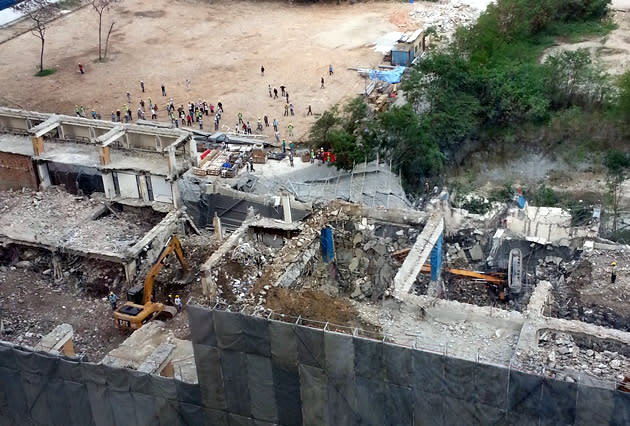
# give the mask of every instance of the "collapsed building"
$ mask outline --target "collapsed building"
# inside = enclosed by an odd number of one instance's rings
[[[353,424],[452,424],[466,414],[473,422],[629,423],[630,411],[628,387],[630,327],[628,266],[622,260],[629,248],[599,238],[599,210],[584,225],[575,225],[569,212],[529,205],[525,202],[498,203],[484,216],[451,207],[448,193],[439,194],[421,211],[388,202],[399,198],[390,191],[367,193],[357,186],[356,175],[348,174],[347,194],[340,174],[329,175],[323,182],[342,199],[316,205],[287,190],[294,173],[266,195],[233,187],[245,174],[223,182],[220,177],[192,177],[190,170],[199,164],[193,135],[177,130],[9,110],[0,110],[0,173],[7,178],[0,196],[0,333],[0,413],[11,422],[90,424],[168,423]],[[122,299],[125,291],[140,280],[173,233],[179,236],[195,277],[186,285],[176,285],[169,260],[152,297],[161,302],[174,293],[185,301],[184,314],[165,322],[154,320],[130,334],[116,330],[106,296],[113,289]],[[610,263],[619,262],[618,281],[610,283]],[[309,174],[310,191],[327,191]]]

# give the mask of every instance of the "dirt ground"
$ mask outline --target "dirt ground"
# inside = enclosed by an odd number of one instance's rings
[[[91,262],[87,268],[91,271],[82,275],[77,284],[78,271],[84,271],[79,262],[71,266],[64,263],[64,274],[61,280],[55,281],[49,268],[49,253],[23,248],[16,257],[16,252],[8,251],[4,257],[0,256],[0,318],[3,322],[0,339],[14,343],[34,347],[45,334],[61,323],[70,323],[74,329],[73,341],[76,354],[87,356],[90,361],[98,361],[130,335],[130,331],[116,328],[113,321],[111,308],[106,298],[108,291],[112,289],[117,293],[119,305],[125,302],[128,285],[120,283],[123,270],[107,269],[107,265]],[[210,233],[205,231],[200,235],[190,235],[181,238],[184,254],[193,269],[186,284],[178,284],[174,281],[182,269],[173,256],[169,256],[165,267],[155,279],[154,300],[164,302],[169,294],[180,295],[185,306],[195,288],[200,288],[199,267],[218,245]],[[190,339],[190,332],[184,306],[184,313],[166,322],[166,328],[173,331],[176,338]],[[142,283],[146,272],[146,267],[140,271],[134,284]]]
[[[579,260],[575,260],[566,265],[562,265],[564,278],[554,285],[553,292],[554,301],[550,306],[550,315],[557,317],[583,321],[607,327],[626,331],[630,331],[630,306],[628,302],[630,298],[630,280],[628,276],[629,266],[626,260],[627,254],[626,250],[615,252],[608,252],[595,249],[583,253]],[[616,272],[617,276],[615,283],[611,283],[611,264],[613,260],[617,262]]]
[[[614,75],[623,74],[630,66],[630,12],[627,10],[616,10],[613,14],[613,18],[618,27],[609,34],[605,36],[582,41],[577,43],[561,43],[546,50],[541,57],[541,63],[550,55],[566,50],[573,51],[583,48],[588,49],[595,60],[599,60],[604,66],[607,73]]]
[[[89,361],[98,361],[110,350],[118,346],[129,334],[120,331],[114,326],[111,308],[106,299],[74,295],[74,288],[66,282],[55,283],[51,276],[30,268],[21,268],[0,266],[0,314],[4,327],[1,340],[33,347],[39,342],[41,338],[62,323],[68,323],[73,326],[74,331],[73,342],[75,353],[86,356]]]
[[[112,110],[121,109],[126,102],[126,92],[130,91],[134,113],[140,100],[150,98],[159,105],[158,119],[166,120],[165,105],[172,96],[176,105],[201,99],[215,104],[221,100],[225,111],[221,124],[234,127],[239,110],[254,126],[257,118],[267,114],[270,122],[277,117],[282,137],[286,134],[289,121],[295,126],[296,140],[302,139],[314,117],[305,117],[309,103],[316,115],[344,98],[358,94],[364,89],[365,81],[347,67],[378,66],[384,58],[369,46],[380,36],[390,31],[404,30],[396,16],[404,15],[414,5],[392,2],[349,4],[288,5],[280,2],[259,3],[226,1],[209,4],[201,2],[153,0],[126,0],[104,17],[104,27],[115,21],[107,62],[97,64],[97,16],[91,8],[86,7],[57,20],[48,28],[44,66],[58,70],[54,75],[44,78],[33,77],[39,61],[39,40],[28,33],[0,45],[0,104],[40,111],[74,114],[74,104],[84,105],[87,111],[94,109],[108,121]],[[286,86],[296,113],[295,117],[283,120],[284,100],[268,98],[268,84],[273,87]],[[84,64],[87,74],[79,75],[77,63]],[[160,84],[165,84],[168,97],[161,97]],[[140,91],[139,80],[145,81],[146,93]],[[328,76],[329,63],[334,66],[334,75]],[[322,75],[325,79],[325,89],[319,89]],[[186,89],[185,79],[191,80],[190,89]],[[265,67],[264,78],[260,72],[261,64]],[[208,119],[204,129],[212,126]],[[265,133],[273,136],[269,127]]]
[[[313,290],[307,290],[299,291],[281,288],[272,288],[267,297],[267,308],[279,313],[295,317],[301,316],[310,320],[324,323],[329,322],[336,325],[351,327],[358,327],[365,330],[374,331],[378,330],[378,327],[360,320],[357,310],[347,299],[340,297],[334,297],[319,291]]]

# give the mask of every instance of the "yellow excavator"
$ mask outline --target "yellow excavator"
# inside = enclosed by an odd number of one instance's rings
[[[174,252],[184,271],[189,272],[190,268],[184,257],[179,239],[173,234],[162,249],[158,257],[149,270],[144,280],[144,284],[133,287],[128,290],[127,297],[128,301],[113,312],[114,322],[117,327],[124,328],[139,329],[144,324],[152,319],[159,317],[163,319],[172,318],[177,312],[175,307],[162,304],[151,301],[152,291],[155,278],[164,266],[164,262],[167,256]]]

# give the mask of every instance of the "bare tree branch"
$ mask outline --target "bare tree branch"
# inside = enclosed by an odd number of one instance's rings
[[[103,14],[110,9],[110,7],[115,3],[117,3],[122,0],[91,0],[91,4],[98,16],[98,36],[99,40],[98,49],[99,61],[103,60],[106,56],[107,46],[105,50],[105,54],[102,54],[102,24]],[[112,29],[113,23],[112,24],[106,39],[108,39]]]
[[[40,61],[40,72],[44,71],[43,60],[45,41],[45,35],[47,27],[47,23],[57,14],[58,10],[57,6],[53,3],[50,3],[49,0],[21,0],[12,6],[13,9],[24,14],[28,18],[32,21],[33,27],[31,30],[32,34],[39,38],[41,42]]]
[[[104,59],[107,55],[108,49],[108,45],[111,33],[113,29],[115,22],[112,22],[107,35],[106,40],[104,52]]]

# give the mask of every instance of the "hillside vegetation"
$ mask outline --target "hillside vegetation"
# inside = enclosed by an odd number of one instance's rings
[[[337,154],[338,167],[349,168],[355,163],[375,158],[377,153],[391,160],[394,168],[400,172],[408,193],[421,192],[429,180],[437,180],[446,164],[459,165],[474,151],[498,152],[513,145],[515,140],[549,150],[582,152],[581,160],[619,145],[628,133],[627,125],[630,114],[630,73],[613,80],[585,50],[567,51],[548,57],[543,64],[539,61],[542,51],[560,37],[569,40],[591,35],[602,35],[615,28],[608,16],[608,0],[496,0],[471,27],[459,28],[448,47],[432,52],[404,76],[402,87],[409,103],[402,107],[393,107],[382,113],[372,114],[360,98],[353,100],[343,107],[336,107],[323,114],[313,127],[310,136],[313,144],[330,146]]]

